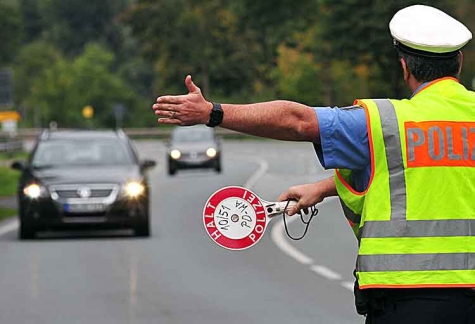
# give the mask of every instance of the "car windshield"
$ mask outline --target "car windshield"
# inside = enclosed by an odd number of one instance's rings
[[[186,129],[182,128],[175,131],[172,136],[172,141],[175,142],[208,142],[213,141],[214,135],[213,137],[213,132],[209,129]]]
[[[128,150],[123,143],[113,140],[89,140],[53,140],[42,142],[39,144],[33,157],[32,166],[38,168],[52,166],[73,166],[106,165],[129,165],[133,163],[133,158]]]

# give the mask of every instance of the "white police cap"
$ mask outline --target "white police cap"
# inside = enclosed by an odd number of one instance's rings
[[[425,5],[413,5],[400,10],[394,16],[390,22],[389,26],[391,34],[394,39],[394,45],[399,49],[410,54],[435,58],[447,58],[452,57],[458,54],[458,50],[464,46],[472,38],[472,34],[467,27],[441,10]]]

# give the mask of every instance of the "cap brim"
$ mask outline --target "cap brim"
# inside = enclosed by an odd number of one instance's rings
[[[405,45],[400,42],[396,40],[394,40],[394,46],[399,50],[407,54],[432,59],[448,59],[456,57],[459,53],[459,49],[449,52],[439,53],[431,52],[415,49]]]

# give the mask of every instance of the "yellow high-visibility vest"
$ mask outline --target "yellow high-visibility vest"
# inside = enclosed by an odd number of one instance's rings
[[[371,174],[368,186],[364,192],[358,192],[351,188],[351,170],[336,170],[335,181],[345,214],[351,223],[357,224],[355,232],[359,241],[359,249],[356,267],[357,278],[361,289],[370,288],[466,287],[475,287],[475,93],[467,90],[453,78],[442,78],[429,83],[410,100],[357,100],[356,104],[363,106],[366,112],[371,159]]]

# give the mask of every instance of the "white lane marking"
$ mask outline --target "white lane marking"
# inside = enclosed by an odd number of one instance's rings
[[[305,265],[309,265],[313,263],[312,259],[293,247],[285,237],[282,223],[280,223],[281,226],[276,225],[272,227],[271,233],[271,237],[275,244],[286,254],[297,261],[297,262],[301,263]],[[288,217],[288,224],[294,221],[298,217]]]
[[[271,233],[271,237],[277,247],[290,257],[300,263],[305,265],[309,265],[309,268],[316,273],[329,280],[336,281],[340,281],[343,277],[339,273],[335,272],[327,267],[321,265],[313,264],[313,260],[309,257],[295,248],[291,245],[286,237],[283,222],[277,223],[272,228]],[[353,282],[344,281],[339,284],[353,292]],[[320,205],[324,204],[331,200],[336,199],[336,197],[331,197],[323,201]],[[297,217],[288,217],[288,224],[299,218]]]
[[[263,159],[259,158],[255,158],[254,160],[259,164],[259,169],[251,175],[249,179],[245,182],[244,187],[248,189],[252,189],[252,188],[257,182],[267,171],[269,167],[269,165],[267,161]]]
[[[313,265],[309,268],[313,271],[327,279],[332,280],[341,280],[342,278],[343,277],[339,274],[324,266],[320,265]]]
[[[18,229],[19,225],[19,221],[17,220],[18,219],[14,220],[1,227],[0,228],[0,236],[2,236],[8,233]]]
[[[291,246],[283,236],[283,231],[275,231],[276,226],[274,226],[271,233],[272,236],[276,235],[281,237],[277,237],[274,241],[278,241],[280,245],[279,246],[284,252],[299,262],[305,265],[313,263],[313,260],[297,250]],[[267,161],[259,158],[253,159],[259,164],[259,168],[256,172],[251,175],[249,179],[245,182],[244,187],[248,189],[252,189],[252,188],[263,175],[268,171],[269,165]],[[294,220],[294,218],[290,218],[289,223]]]

